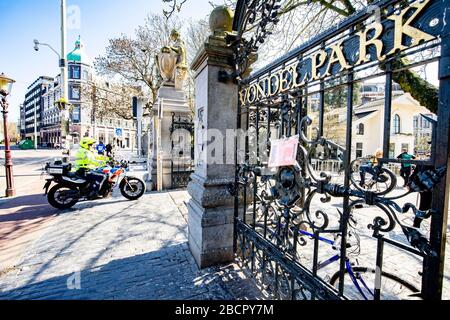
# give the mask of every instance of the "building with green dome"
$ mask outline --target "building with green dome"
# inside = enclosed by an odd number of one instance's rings
[[[80,123],[81,125],[82,111],[81,101],[82,99],[82,86],[92,81],[92,64],[85,50],[85,47],[79,36],[74,45],[74,49],[67,54],[68,74],[68,94],[69,102],[72,106],[71,113],[71,133],[76,136],[80,136],[81,132]],[[61,117],[59,109],[55,106],[55,102],[61,99],[61,75],[55,76],[55,78],[48,91],[44,96],[43,117],[43,125],[40,133],[41,137],[41,141],[45,144],[52,146],[60,144],[61,131],[60,124]]]
[[[82,92],[87,88],[89,84],[98,81],[95,77],[92,62],[87,53],[84,44],[79,36],[75,43],[72,51],[67,54],[68,74],[68,96],[71,107],[70,121],[71,119],[70,131],[75,145],[81,137],[89,136],[105,143],[118,144],[127,149],[133,149],[136,142],[136,130],[133,121],[120,119],[114,114],[110,115],[104,119],[96,119],[93,115],[93,103],[92,98],[89,92]],[[51,146],[57,146],[61,144],[61,115],[59,110],[54,103],[61,99],[61,77],[59,74],[50,85],[43,97],[43,123],[40,133],[42,143]],[[115,133],[117,129],[124,134],[119,138]]]
[[[67,59],[68,61],[74,63],[78,63],[83,64],[89,66],[91,65],[91,62],[85,50],[84,45],[81,40],[81,39],[80,35],[78,39],[75,43],[75,47],[74,50],[69,53],[68,52]]]

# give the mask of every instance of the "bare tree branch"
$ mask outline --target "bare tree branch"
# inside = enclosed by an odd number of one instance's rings
[[[82,97],[83,105],[87,105],[91,106],[91,116],[94,122],[96,118],[103,118],[108,117],[112,118],[117,116],[127,120],[133,120],[132,111],[130,107],[133,96],[142,97],[142,88],[138,86],[130,86],[112,82],[101,79],[97,79],[82,85]]]
[[[349,16],[361,9],[373,4],[376,0],[285,0],[280,11],[280,23],[270,31],[274,34],[267,39],[260,49],[260,57],[265,57],[265,60],[260,59],[255,67],[256,68],[286,53],[294,47],[334,25],[344,18]],[[433,112],[437,112],[438,104],[438,89],[426,80],[422,78],[413,70],[403,68],[406,66],[403,61],[399,61],[395,64],[403,70],[394,74],[394,79],[401,87],[405,92],[409,92],[416,100]],[[226,3],[234,8],[236,0],[227,0]],[[165,2],[176,2],[176,0],[162,0]]]
[[[152,108],[157,98],[157,94],[162,82],[157,66],[156,57],[161,48],[169,44],[170,33],[173,29],[181,29],[181,23],[179,19],[173,19],[167,20],[164,16],[153,14],[148,16],[144,24],[138,27],[133,38],[123,35],[117,38],[110,40],[104,56],[98,57],[95,61],[95,67],[100,75],[113,80],[121,81],[126,85],[133,87],[142,86],[144,94],[149,97],[148,108]]]
[[[164,3],[169,3],[169,10],[163,10],[163,13],[167,20],[170,19],[175,12],[180,12],[183,5],[187,0],[163,0]]]

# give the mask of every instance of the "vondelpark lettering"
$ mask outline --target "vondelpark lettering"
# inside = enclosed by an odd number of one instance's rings
[[[296,89],[314,81],[323,79],[332,75],[372,61],[384,61],[387,57],[424,42],[434,40],[433,36],[411,25],[422,13],[431,0],[418,1],[387,17],[387,20],[393,21],[394,32],[392,49],[384,55],[386,45],[384,37],[386,30],[385,26],[378,21],[368,25],[365,29],[355,33],[359,41],[358,56],[353,63],[345,56],[345,41],[342,40],[313,54],[305,59],[300,59],[295,63],[266,76],[242,89],[239,94],[242,105],[252,104],[271,97]],[[375,49],[376,60],[369,53],[369,49],[372,45]],[[404,44],[404,35],[412,39],[409,46]],[[413,14],[409,16],[411,10],[415,10]]]

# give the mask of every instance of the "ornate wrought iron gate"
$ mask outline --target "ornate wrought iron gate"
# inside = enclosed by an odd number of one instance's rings
[[[276,299],[354,299],[415,298],[439,299],[441,295],[448,210],[449,176],[446,170],[449,158],[450,80],[449,2],[438,0],[408,1],[382,0],[375,4],[379,10],[379,20],[371,20],[373,10],[360,12],[250,76],[246,75],[254,55],[277,20],[280,0],[240,0],[237,5],[234,26],[237,35],[230,36],[230,43],[235,46],[236,77],[239,84],[239,104],[238,127],[246,131],[236,141],[236,184],[234,188],[236,225],[235,240],[236,253],[242,264],[252,272],[259,283]],[[440,87],[438,120],[434,128],[431,158],[422,160],[399,160],[388,157],[390,149],[393,89],[394,78],[401,73],[434,61],[440,61]],[[379,155],[371,167],[356,158],[353,137],[356,118],[356,96],[361,82],[381,76],[385,79],[383,146],[384,156]],[[298,140],[297,165],[269,168],[269,157],[276,154],[273,148],[276,139],[286,139],[292,137]],[[387,168],[389,164],[410,164],[416,167],[407,188],[401,189],[396,176]],[[343,176],[333,176],[328,172],[316,172],[312,165],[314,160],[325,160],[333,156],[343,164]],[[412,274],[410,279],[405,279],[406,273],[391,270],[386,265],[405,270],[404,260],[396,265],[394,255],[424,262],[421,273]],[[440,52],[431,58],[418,58],[417,53],[434,49]],[[356,254],[366,253],[365,266],[358,266]],[[420,194],[420,207],[411,203],[411,197]],[[340,103],[328,98],[338,96],[344,97]],[[368,219],[369,223],[358,228],[357,224]]]
[[[177,115],[173,112],[172,117],[172,124],[170,129],[171,137],[172,149],[171,172],[171,188],[174,189],[183,188],[187,187],[191,175],[194,171],[194,144],[193,140],[194,134],[194,124],[191,117],[187,116]]]

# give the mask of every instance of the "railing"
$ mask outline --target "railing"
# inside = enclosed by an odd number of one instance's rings
[[[311,161],[311,165],[314,169],[315,171],[322,172],[327,172],[336,174],[343,173],[343,162],[338,160],[322,160],[312,159]]]

